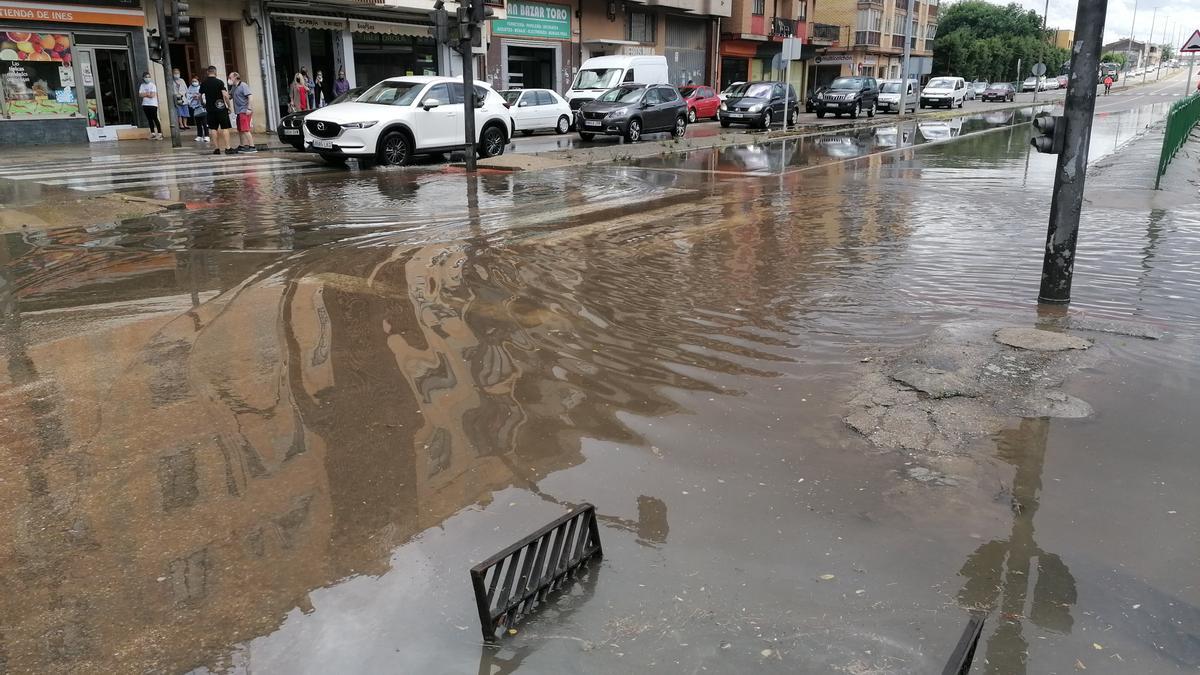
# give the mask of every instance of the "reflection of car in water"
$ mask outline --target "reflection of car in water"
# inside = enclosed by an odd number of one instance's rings
[[[945,120],[922,122],[918,122],[918,130],[922,137],[927,141],[933,141],[946,140],[957,136],[961,133],[962,123],[961,119]]]
[[[814,143],[822,153],[832,158],[843,159],[858,157],[867,154],[870,149],[870,144],[875,135],[873,130],[865,130],[867,138],[859,137],[855,135],[843,134],[818,137]]]
[[[875,129],[875,142],[878,146],[888,148],[898,147],[899,133],[898,127],[894,126],[889,127],[880,127]]]
[[[1002,110],[1000,111],[995,111],[983,114],[983,119],[990,124],[995,125],[1001,125],[1006,124],[1013,120],[1015,114],[1010,110]]]
[[[717,159],[717,169],[729,171],[758,172],[778,173],[792,164],[795,156],[801,146],[801,142],[793,141],[725,147],[720,150]]]

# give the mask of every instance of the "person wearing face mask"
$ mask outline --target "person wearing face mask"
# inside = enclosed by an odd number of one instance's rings
[[[314,83],[308,72],[306,67],[301,67],[301,73],[306,89],[306,94],[307,100],[305,109],[308,110],[314,109],[313,100],[313,95]]]
[[[207,123],[207,113],[201,98],[199,78],[193,77],[186,93],[186,101],[189,106],[193,123],[196,129],[196,136],[195,140],[198,142],[209,142]]]
[[[313,95],[314,109],[324,107],[326,104],[326,100],[324,88],[323,73],[322,71],[317,71],[316,74],[313,89]]]
[[[310,109],[308,102],[308,90],[304,78],[303,73],[297,73],[294,78],[289,88],[289,112],[295,112],[306,111]]]
[[[178,118],[178,127],[181,131],[189,129],[189,119],[191,116],[191,110],[186,100],[187,92],[187,84],[182,77],[178,68],[173,68],[172,75],[174,94],[174,103]]]
[[[147,119],[151,140],[163,140],[162,128],[158,116],[159,101],[156,87],[149,72],[144,72],[143,81],[139,88],[139,94],[143,111]]]
[[[257,149],[253,141],[252,128],[252,120],[251,91],[248,85],[240,79],[240,74],[236,72],[231,72],[228,81],[231,98],[236,119],[237,130],[239,135],[239,145],[237,150],[242,153],[256,153]]]
[[[230,145],[229,132],[231,128],[230,115],[230,98],[225,83],[218,78],[215,66],[209,66],[207,70],[208,76],[200,86],[200,91],[207,113],[207,122],[210,129],[216,133],[215,149],[212,154],[219,155],[223,150],[226,155],[238,154]]]

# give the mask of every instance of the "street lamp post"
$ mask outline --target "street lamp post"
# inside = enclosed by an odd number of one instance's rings
[[[1131,23],[1130,37],[1127,43],[1127,49],[1125,50],[1126,56],[1125,71],[1128,72],[1130,65],[1129,61],[1133,43],[1134,35],[1134,31],[1136,24],[1136,18],[1138,2],[1135,0],[1133,16]]]
[[[1151,50],[1153,46],[1152,41],[1153,41],[1154,29],[1156,21],[1156,15],[1158,7],[1155,7],[1152,16],[1152,23],[1149,35],[1149,39],[1151,43],[1149,47]],[[1144,84],[1146,80],[1146,68],[1143,68],[1142,76],[1143,78],[1142,83]],[[1149,57],[1149,49],[1147,52],[1147,60]],[[1159,59],[1161,62],[1161,51]]]

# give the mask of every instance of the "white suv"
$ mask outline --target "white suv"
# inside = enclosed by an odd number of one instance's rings
[[[371,87],[354,101],[316,110],[304,119],[304,144],[306,149],[319,154],[329,163],[342,164],[348,158],[357,158],[361,166],[370,166],[377,162],[394,165],[408,165],[416,155],[439,153],[462,149],[464,142],[464,88],[461,79],[446,77],[415,76],[390,78]],[[501,155],[511,136],[513,122],[504,99],[485,82],[475,81],[476,100],[475,121],[478,156],[489,157]]]

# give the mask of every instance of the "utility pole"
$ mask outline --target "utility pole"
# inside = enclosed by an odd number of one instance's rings
[[[157,15],[158,31],[163,40],[162,59],[162,64],[166,86],[169,93],[159,99],[168,103],[169,122],[171,129],[171,144],[174,149],[182,146],[177,107],[174,103],[175,84],[172,75],[172,69],[164,4],[164,0],[155,0],[155,6]]]
[[[905,115],[907,102],[907,87],[910,69],[910,47],[913,35],[911,35],[913,20],[913,0],[908,0],[907,5],[907,12],[903,52],[899,103],[900,103],[898,114],[901,118]],[[903,143],[902,137],[903,130],[898,127],[898,133],[900,136],[900,144],[902,147]]]
[[[1069,304],[1080,216],[1084,194],[1089,145],[1096,98],[1095,73],[1098,72],[1108,0],[1080,0],[1077,12],[1072,67],[1064,104],[1063,127],[1063,150],[1058,155],[1038,303],[1055,304]]]
[[[1127,73],[1130,68],[1130,54],[1132,50],[1134,35],[1134,29],[1136,25],[1136,19],[1138,0],[1135,0],[1133,16],[1131,23],[1130,37],[1127,43],[1125,70]]]
[[[1147,56],[1147,60],[1149,57],[1149,50],[1153,48],[1153,41],[1154,29],[1156,21],[1156,15],[1158,7],[1155,7],[1152,16],[1152,23],[1149,38],[1150,44],[1148,45]],[[1142,83],[1144,84],[1146,80],[1146,67],[1148,67],[1148,62],[1144,68],[1143,66],[1142,79]],[[1161,61],[1161,50],[1159,60]]]

